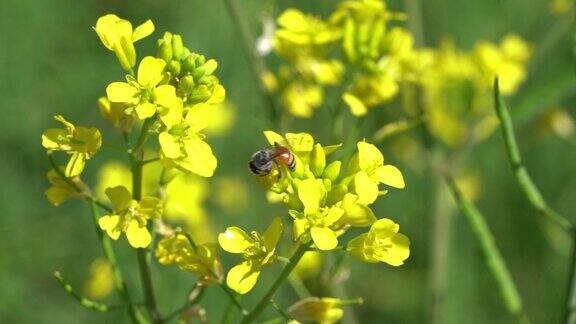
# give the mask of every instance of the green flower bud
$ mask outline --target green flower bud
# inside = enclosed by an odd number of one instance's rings
[[[205,74],[207,75],[211,75],[217,68],[218,64],[216,60],[212,59],[210,59],[204,64]]]
[[[332,187],[328,194],[326,198],[326,205],[329,206],[337,203],[342,200],[344,196],[348,193],[348,187],[342,184],[338,184],[338,185]]]
[[[175,60],[171,60],[167,65],[166,68],[171,74],[173,76],[179,76],[181,71],[181,66],[180,62]]]
[[[326,165],[326,159],[324,151],[321,145],[317,143],[314,147],[310,155],[310,168],[313,173],[316,177],[320,177],[322,174]]]
[[[195,84],[194,80],[192,76],[188,75],[189,76],[185,76],[179,80],[179,82],[178,86],[179,90],[185,93],[189,93],[192,92],[193,88],[194,88]]]
[[[197,83],[200,84],[208,86],[213,84],[216,81],[213,76],[205,75],[203,76],[197,80]]]
[[[162,41],[159,46],[158,51],[158,57],[163,59],[164,61],[169,62],[171,61],[173,56],[172,47],[170,42]]]
[[[335,181],[338,177],[340,173],[341,167],[341,161],[333,161],[325,168],[322,174],[322,178],[330,179],[331,181]]]
[[[183,66],[184,71],[192,73],[196,67],[195,59],[194,54],[190,54],[184,59],[182,68]]]
[[[184,46],[183,51],[181,55],[180,60],[183,60],[188,57],[191,53],[189,49],[185,47]]]
[[[195,87],[190,93],[188,100],[189,100],[194,103],[202,102],[206,101],[212,96],[212,92],[206,86],[202,85]]]
[[[330,191],[332,186],[332,181],[328,179],[322,179],[323,184],[326,190],[326,191]]]
[[[204,66],[198,66],[194,71],[193,69],[192,74],[196,81],[197,80],[198,80],[205,75],[205,70]]]
[[[180,58],[183,53],[184,46],[183,45],[182,39],[180,35],[173,35],[171,41],[171,43],[173,55],[176,59],[180,59]]]
[[[196,66],[201,66],[205,64],[206,60],[205,56],[203,55],[197,55],[196,60],[195,58],[196,62]]]

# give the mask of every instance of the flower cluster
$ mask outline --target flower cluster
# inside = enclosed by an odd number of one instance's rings
[[[531,54],[531,49],[518,35],[509,35],[504,37],[500,45],[480,41],[471,52],[457,50],[451,42],[445,41],[438,50],[429,52],[430,59],[427,68],[422,71],[422,84],[424,95],[424,106],[426,114],[426,120],[433,135],[449,146],[457,146],[469,138],[481,139],[490,133],[496,124],[496,118],[491,113],[492,99],[491,94],[493,77],[499,76],[502,94],[513,94],[526,77],[526,69],[525,65]]]
[[[269,185],[269,190],[288,206],[290,215],[293,220],[294,238],[304,243],[312,241],[319,250],[332,250],[338,246],[338,237],[352,227],[367,227],[376,223],[377,219],[370,206],[380,196],[387,192],[379,189],[380,184],[395,188],[405,188],[404,180],[400,171],[393,165],[385,164],[382,153],[372,144],[362,141],[357,144],[358,152],[349,160],[347,171],[341,172],[342,161],[327,162],[327,157],[338,149],[340,145],[324,146],[315,142],[311,135],[306,133],[288,133],[285,137],[271,131],[266,131],[265,136],[270,144],[278,143],[287,147],[293,152],[296,163],[294,171],[285,166],[277,164],[277,169],[261,179]],[[405,241],[394,241],[382,249],[385,253],[396,254],[401,248],[407,251],[409,243]],[[366,249],[373,249],[379,241],[374,240],[366,243]],[[400,265],[396,262],[387,262],[391,259],[381,258],[382,261],[395,265]],[[408,258],[407,253],[401,260]]]

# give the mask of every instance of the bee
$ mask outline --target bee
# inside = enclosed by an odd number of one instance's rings
[[[267,148],[254,153],[249,163],[249,167],[252,173],[261,176],[265,176],[271,173],[275,165],[284,165],[291,170],[294,170],[296,165],[296,161],[292,152],[287,148],[277,143],[275,143],[273,148]]]

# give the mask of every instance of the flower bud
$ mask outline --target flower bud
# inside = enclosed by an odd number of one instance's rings
[[[296,320],[300,322],[336,323],[343,317],[343,311],[341,307],[341,300],[334,298],[324,298],[310,297],[302,300],[291,306],[288,311],[288,314]]]
[[[205,70],[204,66],[200,66],[198,67],[192,71],[192,76],[193,76],[195,80],[199,80],[201,77],[205,75]]]
[[[183,67],[184,71],[192,73],[196,67],[195,59],[194,54],[189,54],[183,61]]]
[[[167,65],[166,67],[167,71],[169,71],[172,76],[179,76],[181,71],[181,66],[180,62],[175,60],[171,60]]]
[[[178,86],[179,90],[185,93],[189,93],[192,92],[193,88],[194,88],[195,84],[193,77],[189,75],[187,75],[180,79],[179,82]]]
[[[207,100],[212,96],[212,92],[204,85],[202,85],[195,87],[190,93],[190,94],[188,98],[190,101],[194,103],[203,102]]]
[[[326,165],[326,159],[324,151],[321,145],[317,143],[312,150],[311,154],[310,155],[310,168],[313,173],[316,177],[320,177],[322,174]]]
[[[203,55],[197,55],[197,57],[195,59],[196,66],[201,66],[205,64],[206,60],[205,56]]]
[[[332,187],[330,191],[328,193],[326,200],[326,205],[333,205],[340,201],[341,201],[348,191],[348,189],[346,185],[342,184],[338,184],[338,185]]]
[[[163,41],[159,44],[158,53],[158,57],[163,59],[164,61],[169,62],[171,61],[173,56],[172,47],[170,42]]]
[[[211,59],[207,61],[206,62],[203,66],[205,70],[205,74],[207,75],[211,75],[217,68],[218,64],[216,60],[212,59]]]
[[[182,39],[180,35],[173,35],[171,41],[172,50],[174,58],[179,59],[183,53],[184,46],[183,45]]]
[[[331,181],[335,181],[338,177],[340,173],[341,167],[341,161],[333,161],[325,168],[322,174],[322,178],[330,179]]]

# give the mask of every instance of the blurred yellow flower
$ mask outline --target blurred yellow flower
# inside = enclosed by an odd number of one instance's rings
[[[80,175],[84,168],[87,159],[91,158],[100,148],[102,144],[102,137],[100,131],[96,128],[76,127],[58,114],[54,119],[63,124],[65,128],[61,129],[54,128],[46,130],[42,135],[42,145],[49,151],[63,151],[72,154],[65,168],[64,172],[67,177],[72,177]]]
[[[322,267],[324,262],[321,252],[315,251],[306,251],[294,269],[292,274],[297,276],[302,279],[306,279],[315,277],[322,269]]]
[[[115,53],[123,69],[127,71],[131,70],[135,66],[136,58],[136,52],[133,43],[148,36],[154,31],[155,27],[151,20],[148,20],[144,23],[140,25],[133,30],[132,25],[129,21],[120,18],[113,14],[107,14],[98,19],[95,27],[93,27],[104,46]]]
[[[178,233],[164,238],[158,243],[156,250],[156,257],[160,264],[167,265],[176,264],[180,269],[194,273],[199,275],[203,283],[211,283],[220,281],[222,274],[222,266],[216,255],[216,244],[209,243],[198,245],[192,245],[189,239],[183,234]]]
[[[123,133],[130,130],[133,124],[133,120],[132,116],[126,113],[126,105],[121,103],[113,103],[109,101],[107,97],[102,97],[98,99],[98,104],[101,114],[105,119],[109,120],[112,125]]]
[[[106,194],[114,206],[112,214],[106,215],[99,218],[98,223],[100,228],[106,232],[108,236],[114,240],[118,239],[122,232],[125,232],[130,245],[135,248],[146,248],[151,242],[151,235],[147,228],[147,223],[149,219],[159,218],[162,213],[162,206],[161,202],[158,198],[147,196],[142,198],[139,202],[133,199],[128,189],[122,186],[118,186],[106,189]]]
[[[93,261],[90,265],[89,276],[84,285],[84,290],[87,296],[92,299],[102,299],[106,297],[111,293],[114,288],[114,283],[113,270],[111,264],[105,259],[100,258]]]
[[[253,288],[260,274],[262,267],[269,265],[274,261],[275,257],[276,246],[281,238],[282,230],[282,223],[280,218],[276,217],[266,231],[261,235],[253,230],[249,236],[243,229],[236,227],[228,227],[224,233],[219,234],[218,239],[220,246],[229,253],[242,254],[245,261],[235,266],[228,271],[226,282],[229,287],[240,294],[245,294]]]
[[[214,198],[219,207],[228,213],[233,214],[242,214],[246,209],[249,202],[248,189],[243,181],[237,177],[227,176],[216,179],[214,187]]]
[[[340,299],[334,298],[327,298],[310,297],[300,300],[288,309],[288,314],[296,321],[305,323],[310,322],[325,324],[337,323],[343,316],[344,312],[341,306],[342,303]]]
[[[71,182],[83,190],[87,190],[86,185],[82,182],[78,176],[69,177],[67,181],[61,177],[59,173],[56,170],[52,169],[47,173],[47,178],[51,186],[45,191],[45,194],[50,203],[51,203],[55,206],[58,206],[65,201],[70,198],[82,197],[86,194],[82,192],[80,193],[68,182]],[[61,167],[61,171],[64,172],[64,167]]]
[[[364,233],[348,242],[347,250],[349,254],[366,262],[371,263],[384,262],[393,266],[398,266],[402,265],[409,255],[409,249],[410,243],[409,238],[399,232],[399,225],[388,219],[384,218],[373,223],[368,233]]]

